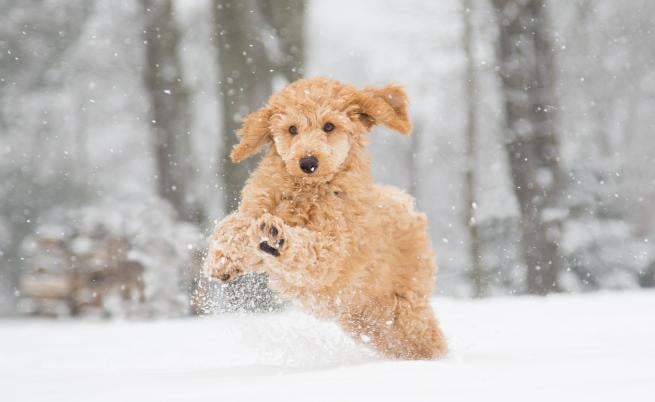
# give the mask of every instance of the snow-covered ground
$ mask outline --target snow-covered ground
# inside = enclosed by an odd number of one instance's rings
[[[0,400],[8,402],[21,401],[139,401],[238,401],[242,400],[319,401],[611,401],[652,401],[655,382],[655,292],[606,293],[580,296],[522,297],[469,301],[437,298],[434,302],[453,351],[448,359],[432,362],[390,361],[381,359],[361,345],[355,344],[332,323],[319,321],[297,311],[259,316],[229,316],[154,322],[106,322],[8,321],[0,323]]]

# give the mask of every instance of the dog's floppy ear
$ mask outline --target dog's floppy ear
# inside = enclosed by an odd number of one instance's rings
[[[250,114],[244,118],[242,128],[236,133],[241,139],[239,143],[235,145],[230,154],[230,157],[233,162],[239,162],[257,153],[262,146],[271,141],[270,130],[270,123],[271,111],[269,107],[264,107]]]
[[[376,124],[382,124],[403,134],[409,134],[412,127],[407,110],[408,98],[403,88],[398,85],[388,85],[381,88],[366,88],[358,92],[350,108],[350,113],[369,129]]]

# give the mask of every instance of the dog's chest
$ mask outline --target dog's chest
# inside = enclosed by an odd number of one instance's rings
[[[288,224],[292,226],[300,226],[319,231],[323,231],[330,228],[344,223],[347,217],[348,207],[348,200],[343,192],[335,191],[315,193],[306,194],[304,193],[282,193],[279,198],[279,202],[276,207],[274,214],[282,219]]]

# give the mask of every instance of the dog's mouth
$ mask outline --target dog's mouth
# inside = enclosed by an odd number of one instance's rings
[[[334,177],[335,173],[333,172],[327,172],[317,171],[310,174],[298,171],[294,169],[289,169],[287,166],[287,171],[290,175],[304,183],[310,184],[315,183],[321,183],[329,181]]]
[[[328,181],[334,176],[334,172],[332,172],[327,165],[327,163],[321,164],[320,160],[313,156],[307,157],[285,161],[285,167],[288,174],[296,178],[302,179],[303,182],[311,183]]]

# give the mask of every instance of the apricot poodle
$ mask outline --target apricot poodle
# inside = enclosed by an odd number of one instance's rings
[[[265,145],[269,145],[265,155],[244,186],[240,208],[221,221],[209,239],[209,251],[204,267],[205,273],[224,282],[250,271],[267,272],[271,287],[285,297],[296,301],[304,308],[316,316],[335,320],[358,341],[371,345],[388,358],[429,359],[443,356],[448,348],[430,306],[429,300],[435,280],[436,268],[425,215],[414,210],[412,198],[396,188],[374,184],[366,151],[367,133],[379,123],[405,135],[412,130],[407,111],[407,96],[400,86],[359,89],[325,77],[298,80],[271,97],[266,105],[245,118],[240,133],[241,139],[231,152],[231,160],[238,162],[252,156]]]

